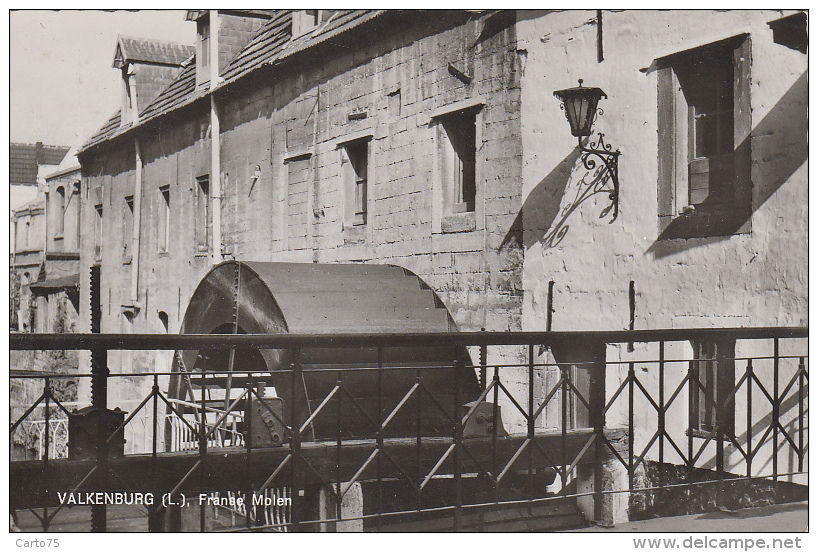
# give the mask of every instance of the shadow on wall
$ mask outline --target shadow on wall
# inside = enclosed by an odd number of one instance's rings
[[[569,231],[568,220],[581,204],[595,195],[610,193],[609,178],[601,163],[590,169],[584,166],[580,158],[581,154],[579,147],[575,147],[559,164],[532,189],[504,239],[503,246],[509,245],[522,234],[525,250],[540,242],[545,249],[557,247]],[[611,206],[606,206],[598,217],[603,218],[610,214]]]
[[[808,91],[808,71],[805,71],[737,148],[737,152],[749,146],[753,147],[752,162],[759,164],[761,173],[752,183],[752,208],[745,213],[737,213],[721,227],[721,235],[703,238],[673,239],[684,234],[689,220],[683,216],[675,218],[646,251],[660,258],[701,246],[725,240],[737,232],[764,203],[807,161],[808,155],[807,133],[808,129],[807,109]]]

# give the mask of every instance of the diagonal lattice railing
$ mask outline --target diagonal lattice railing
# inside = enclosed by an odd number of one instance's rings
[[[592,466],[598,475],[606,457],[618,462],[628,473],[627,492],[640,490],[635,479],[648,460],[664,463],[673,455],[690,471],[713,461],[715,480],[733,479],[738,457],[746,480],[759,477],[759,464],[770,463],[769,476],[774,479],[805,470],[808,447],[806,421],[807,355],[781,355],[779,341],[805,338],[807,329],[720,330],[493,334],[485,333],[412,336],[184,336],[51,336],[51,343],[38,338],[12,340],[12,347],[69,348],[98,347],[108,341],[120,348],[209,349],[247,347],[286,349],[294,363],[276,373],[297,390],[306,373],[300,362],[302,347],[373,346],[378,352],[378,366],[334,368],[335,380],[323,397],[309,397],[314,408],[305,410],[297,397],[285,402],[285,415],[270,407],[259,387],[268,381],[263,373],[234,371],[229,376],[245,375],[247,383],[237,396],[225,394],[224,407],[212,408],[204,395],[222,373],[184,373],[185,399],[171,398],[160,390],[158,378],[174,374],[127,374],[153,379],[152,389],[118,427],[103,438],[80,428],[93,446],[108,447],[145,412],[152,409],[152,443],[145,473],[160,475],[166,453],[157,450],[160,428],[169,422],[184,430],[194,448],[179,458],[188,463],[161,482],[163,494],[172,498],[193,489],[217,488],[221,481],[231,496],[245,498],[245,506],[258,494],[290,499],[286,511],[241,506],[230,511],[247,530],[307,530],[357,519],[376,529],[412,515],[450,515],[454,529],[464,529],[501,508],[524,504],[530,509],[549,501],[590,495],[598,505],[609,490],[595,474],[591,492],[578,490],[579,466]],[[723,338],[726,331],[741,340],[771,340],[772,355],[729,358],[737,370],[735,383],[715,398],[689,358],[665,358],[666,343],[704,338]],[[459,357],[441,366],[383,366],[383,351],[394,346],[424,347],[439,344],[480,347],[480,391],[466,407],[459,380],[466,368]],[[74,492],[106,480],[109,486],[129,491],[141,489],[125,466],[114,459],[103,463],[88,461],[86,471],[72,479]],[[285,430],[285,444],[273,449],[255,446],[248,436],[254,400]],[[700,396],[703,407],[714,412],[714,426],[697,433],[679,434],[676,414],[694,394]],[[486,437],[464,436],[464,430],[485,407],[490,408],[493,420],[515,418],[521,430],[506,437],[496,423]],[[609,361],[606,345],[643,341],[658,347],[658,358]],[[44,392],[11,427],[12,433],[44,403],[46,418],[54,408],[73,416],[51,392],[50,376],[44,376]],[[444,399],[421,377],[424,370],[445,371],[455,382],[453,396]],[[349,515],[342,505],[360,483],[367,487],[372,513]],[[489,365],[485,352],[490,347],[511,347],[525,362]],[[415,370],[416,377],[387,399],[382,389],[397,370]],[[349,374],[371,373],[371,386],[366,405],[349,387]],[[724,427],[728,412],[746,407],[747,434],[738,435]],[[342,417],[355,416],[368,435],[363,439],[341,433]],[[313,425],[338,425],[335,441],[313,441]],[[32,511],[44,529],[49,529],[61,507]],[[780,469],[778,453],[768,454],[770,446],[776,452],[783,446],[794,454],[797,466]],[[422,432],[421,415],[433,413],[441,422],[434,435]],[[397,485],[407,486],[411,497],[400,504],[390,503],[390,491]],[[414,436],[393,437],[396,427],[416,419]],[[595,353],[581,358],[565,356],[566,343]],[[162,508],[148,509],[149,527],[161,527]],[[46,453],[41,465],[55,474],[64,466]],[[555,351],[551,361],[540,359],[536,346]],[[312,495],[319,488],[323,509],[315,514]],[[535,385],[545,370],[556,377],[547,385]],[[549,471],[556,478],[547,488],[541,476]],[[207,513],[200,507],[200,528],[205,530]],[[587,380],[577,379],[577,370],[591,374]],[[727,443],[734,451],[730,460],[724,456]],[[239,489],[235,488],[238,472],[245,474]],[[759,423],[756,411],[765,412]]]

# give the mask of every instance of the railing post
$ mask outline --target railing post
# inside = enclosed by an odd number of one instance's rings
[[[773,471],[773,480],[776,484],[778,480],[778,435],[779,411],[779,339],[774,337],[774,353],[773,386],[774,390],[773,395],[772,413],[773,441],[772,457]]]
[[[799,465],[798,471],[803,473],[804,465],[804,384],[805,364],[804,357],[800,357],[799,364],[798,388],[799,424],[799,428],[798,467]]]
[[[658,476],[659,482],[659,487],[664,491],[664,471],[663,467],[664,461],[664,440],[666,431],[665,426],[665,395],[664,391],[665,383],[665,341],[659,341],[659,384],[658,397],[659,401],[658,405],[659,447],[659,460],[660,468]]]
[[[91,398],[92,408],[99,410],[107,410],[107,385],[109,372],[107,359],[108,353],[106,347],[98,347],[91,351],[91,365],[92,371]],[[108,453],[107,448],[107,436],[104,431],[104,424],[99,423],[97,427],[96,440],[96,460],[98,471],[95,479],[100,490],[106,486]],[[91,532],[107,532],[107,508],[105,504],[94,504],[91,508]]]
[[[44,451],[43,460],[44,473],[48,474],[50,447],[50,405],[51,391],[50,378],[45,376],[44,383],[45,411]],[[45,532],[48,532],[49,522],[48,510],[47,506],[43,508],[43,521],[42,525]],[[46,488],[50,488],[49,484]]]
[[[291,367],[291,415],[292,437],[290,445],[292,458],[291,463],[291,483],[292,493],[291,522],[293,532],[298,532],[300,528],[301,506],[300,494],[301,490],[299,475],[300,449],[301,438],[297,392],[302,375],[302,369],[300,359],[300,349],[296,348],[291,351],[292,362]]]
[[[158,409],[158,397],[159,393],[158,376],[154,374],[151,395],[153,400],[152,409],[152,442],[151,465],[151,471],[154,481],[157,474],[157,457]],[[160,504],[155,504],[148,507],[148,532],[161,532],[163,529],[163,510]]]
[[[753,457],[752,440],[752,393],[753,371],[752,359],[748,359],[747,363],[746,374],[747,389],[746,390],[747,410],[746,414],[747,450],[747,457],[746,461],[747,467],[747,479],[750,480],[752,476],[752,461]]]
[[[634,408],[635,372],[635,362],[629,362],[628,373],[628,438],[628,480],[629,492],[632,492],[634,487],[634,439],[635,435],[634,426]]]
[[[718,355],[713,359],[714,367],[714,373],[717,374],[716,381],[712,383],[719,392],[713,393],[713,397],[715,404],[715,421],[714,425],[716,433],[716,451],[717,485],[716,506],[720,508],[723,504],[723,500],[724,460],[724,409],[726,405],[721,401],[720,394],[718,374],[720,375]]]
[[[606,366],[604,356],[592,365],[589,386],[589,402],[591,409],[589,416],[596,438],[594,450],[594,479],[593,483],[594,493],[594,519],[599,522],[603,520],[603,502],[604,498],[603,489],[604,482],[603,475],[603,452],[605,417],[606,391]]]
[[[207,392],[206,379],[206,373],[202,369],[201,380],[200,413],[199,444],[199,458],[200,462],[199,469],[200,492],[204,492],[206,456],[207,452],[207,424],[205,399]],[[200,532],[204,533],[206,529],[205,522],[205,504],[200,501],[200,510],[199,514],[200,522]]]
[[[255,508],[252,507],[253,487],[251,473],[252,437],[252,428],[253,394],[254,384],[248,376],[246,387],[246,394],[244,422],[244,441],[246,453],[246,461],[245,465],[246,473],[245,506],[245,525],[249,529],[255,521]]]
[[[381,516],[383,512],[383,502],[382,498],[383,492],[382,467],[383,444],[383,349],[382,345],[378,345],[377,350],[377,414],[376,419],[378,426],[376,436],[376,441],[377,455],[376,459],[377,479],[377,518],[376,516],[377,531],[380,531],[382,523]]]
[[[487,347],[484,341],[480,346],[479,351],[480,373],[480,384],[483,390],[485,390],[487,385]],[[481,332],[485,332],[487,328],[481,328]]]
[[[453,453],[455,496],[455,508],[454,529],[456,533],[462,531],[462,478],[459,453],[462,442],[462,421],[460,388],[461,384],[460,378],[461,372],[461,361],[457,358],[453,361],[454,379],[454,413],[453,418],[454,422],[453,426],[454,434],[454,448]]]
[[[529,491],[528,496],[529,500],[528,507],[528,514],[532,515],[532,503],[534,499],[534,479],[533,475],[535,426],[534,413],[534,345],[530,344],[528,348],[528,404],[527,423],[527,437],[529,441],[528,452],[528,469]]]

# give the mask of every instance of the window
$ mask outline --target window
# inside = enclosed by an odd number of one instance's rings
[[[451,213],[473,212],[475,208],[476,184],[475,162],[476,158],[476,135],[475,110],[470,109],[453,113],[440,118],[443,136],[442,143],[442,164],[441,169],[445,199]]]
[[[731,340],[725,341],[693,341],[693,371],[701,386],[698,390],[694,389],[690,397],[690,429],[693,434],[703,435],[714,430],[717,422],[725,435],[734,435],[735,415],[735,397],[728,399],[735,385],[735,342]]]
[[[134,200],[133,196],[127,196],[124,200],[125,204],[123,218],[123,263],[128,263],[132,260],[131,250],[133,235],[134,207]]]
[[[749,39],[744,36],[731,39],[691,50],[660,60],[658,108],[659,136],[659,214],[661,238],[685,238],[724,235],[750,231],[751,198],[749,133],[751,127],[749,98],[750,88],[750,56]]]
[[[66,204],[65,189],[61,186],[56,189],[55,203],[56,221],[55,238],[60,238],[63,236],[65,223],[65,206]]]
[[[197,21],[198,32],[200,39],[200,67],[204,68],[210,65],[210,30],[209,17],[203,17]]]
[[[158,240],[158,252],[168,252],[170,239],[170,190],[169,186],[164,186],[159,189],[160,200],[159,201],[159,217]]]
[[[292,37],[297,38],[316,28],[321,24],[331,18],[335,10],[305,9],[307,10],[292,10]]]
[[[195,203],[196,201],[195,237],[198,252],[207,252],[209,248],[211,227],[211,223],[209,193],[209,175],[205,175],[197,177],[196,194]]]
[[[369,152],[369,139],[347,143],[344,147],[345,155],[345,177],[347,192],[347,199],[346,220],[353,226],[365,225],[367,221]]]
[[[95,260],[101,260],[102,244],[102,232],[103,210],[102,204],[97,204],[95,207],[94,230],[94,256]]]
[[[31,224],[29,220],[27,220],[25,224],[24,243],[25,246],[28,247],[30,243],[30,228]]]

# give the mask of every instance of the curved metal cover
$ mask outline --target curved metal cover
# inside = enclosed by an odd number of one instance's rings
[[[444,305],[419,277],[400,267],[383,265],[345,264],[325,264],[228,261],[213,268],[203,279],[193,294],[184,317],[181,333],[194,334],[225,333],[298,333],[321,334],[351,333],[376,334],[456,331],[456,326]],[[395,347],[382,350],[382,363],[384,367],[418,368],[414,370],[396,369],[387,371],[380,392],[385,416],[420,378],[438,403],[453,408],[454,380],[460,379],[462,403],[474,399],[479,393],[478,383],[465,349],[452,347],[403,348]],[[302,414],[308,415],[335,386],[343,369],[343,386],[373,420],[377,418],[376,406],[378,393],[376,372],[370,369],[378,366],[378,354],[375,348],[355,349],[337,348],[302,350],[300,360],[304,370],[304,391],[296,390],[294,399],[307,405]],[[275,350],[237,351],[231,368],[226,351],[180,351],[185,370],[262,370],[271,372],[270,383],[287,402],[292,396],[290,378],[275,372],[287,368],[292,360],[288,352]],[[315,417],[315,435],[337,435],[338,429],[348,435],[362,436],[371,433],[360,413],[351,413],[342,420]],[[451,423],[442,412],[425,412],[420,422],[426,434],[449,430]],[[395,431],[410,425],[416,431],[415,413],[397,417],[389,424]],[[466,365],[459,378],[454,377],[452,364],[457,357]],[[177,381],[176,393],[183,391]]]

